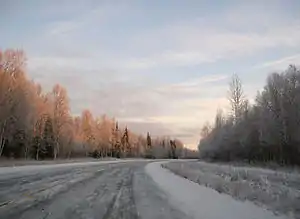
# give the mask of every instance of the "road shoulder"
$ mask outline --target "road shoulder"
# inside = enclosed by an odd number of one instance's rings
[[[259,207],[248,201],[242,202],[235,200],[230,195],[220,194],[214,190],[197,184],[174,174],[168,170],[161,167],[162,164],[167,162],[155,162],[147,165],[146,167],[146,172],[166,194],[168,194],[170,203],[178,208],[182,211],[194,218],[219,219],[229,218],[234,219],[244,218],[245,219],[282,219],[287,217],[281,216],[276,216],[270,211]]]

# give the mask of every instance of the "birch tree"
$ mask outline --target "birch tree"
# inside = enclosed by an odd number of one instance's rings
[[[54,158],[55,160],[59,155],[60,151],[62,148],[61,142],[63,137],[62,134],[64,128],[67,124],[69,120],[69,116],[70,110],[69,105],[69,101],[66,90],[58,84],[56,84],[53,88],[52,92],[53,104],[53,125],[55,136]]]
[[[235,123],[239,120],[242,114],[243,105],[245,100],[244,95],[243,89],[242,88],[242,84],[240,78],[235,74],[234,74],[229,84],[228,98],[231,105],[232,113],[233,118]]]
[[[18,83],[17,79],[19,75],[24,73],[25,57],[22,51],[7,50],[3,52],[0,51],[0,157],[2,154],[5,146],[12,138],[13,132],[12,134],[13,129],[18,121],[16,117],[16,110],[19,106],[21,100],[20,96],[17,96],[18,92]]]

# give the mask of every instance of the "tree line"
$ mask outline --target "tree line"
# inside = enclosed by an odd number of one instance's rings
[[[109,118],[105,115],[96,118],[89,110],[84,110],[80,116],[73,116],[70,111],[70,104],[68,95],[66,89],[57,83],[50,92],[43,92],[41,85],[29,79],[26,74],[26,58],[23,51],[8,49],[10,50],[0,51],[0,157],[25,158],[33,158],[37,160],[44,159],[66,158],[91,156],[96,158],[103,157],[137,157],[160,158],[174,158],[183,157],[189,150],[183,147],[182,142],[177,139],[172,139],[164,136],[151,139],[150,132],[145,136],[132,132],[126,127],[121,129],[117,120],[113,118]]]
[[[258,92],[253,104],[249,104],[249,101],[245,97],[243,90],[241,81],[236,74],[234,75],[229,85],[228,99],[231,106],[231,111],[229,115],[225,115],[220,108],[217,112],[214,124],[205,123],[201,131],[201,139],[198,147],[201,158],[206,158],[214,160],[228,161],[241,160],[251,162],[275,162],[282,165],[300,165],[300,69],[291,64],[286,70],[280,73],[274,73],[268,76],[266,83],[262,91]]]

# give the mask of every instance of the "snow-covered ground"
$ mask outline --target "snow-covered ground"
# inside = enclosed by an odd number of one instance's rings
[[[162,165],[175,173],[199,184],[213,189],[220,193],[227,194],[239,200],[246,200],[256,204],[256,205],[270,210],[277,214],[284,215],[290,218],[300,218],[300,174],[296,171],[276,171],[262,168],[242,167],[227,165],[222,165],[203,162],[183,162],[178,161],[174,162],[166,163]]]
[[[243,202],[235,200],[230,195],[221,194],[214,190],[198,184],[178,176],[166,169],[160,166],[165,163],[155,162],[157,163],[151,163],[146,166],[146,171],[152,178],[168,195],[171,203],[185,213],[193,218],[214,219],[265,219],[270,219],[289,218],[284,216],[275,216],[272,212],[253,204],[253,203],[247,201]]]
[[[127,160],[90,162],[29,166],[7,167],[0,168],[0,218],[12,219],[17,218],[45,218],[49,219],[66,218],[123,218],[130,219],[134,218],[147,219],[224,219],[251,219],[270,219],[289,218],[284,216],[276,216],[271,212],[248,201],[243,202],[235,200],[229,195],[221,194],[216,191],[183,178],[160,166],[162,162],[166,165],[174,165],[170,161],[155,161],[144,167],[150,160]]]

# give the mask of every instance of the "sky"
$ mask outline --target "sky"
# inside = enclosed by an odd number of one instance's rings
[[[70,99],[72,114],[79,114],[84,109],[88,108],[96,115],[106,114],[129,126],[134,131],[144,134],[148,131],[154,136],[167,135],[181,139],[187,147],[196,148],[199,141],[201,128],[206,121],[213,121],[218,107],[228,111],[227,90],[231,75],[236,73],[241,79],[246,97],[253,101],[257,92],[264,86],[267,75],[273,72],[285,70],[289,64],[300,64],[300,1],[296,0],[235,1],[217,0],[210,1],[194,0],[151,0],[104,1],[98,0],[26,0],[0,0],[0,49],[12,48],[24,50],[27,56],[27,69],[30,78],[42,84],[45,90],[50,90],[54,84],[59,83],[67,88]]]

